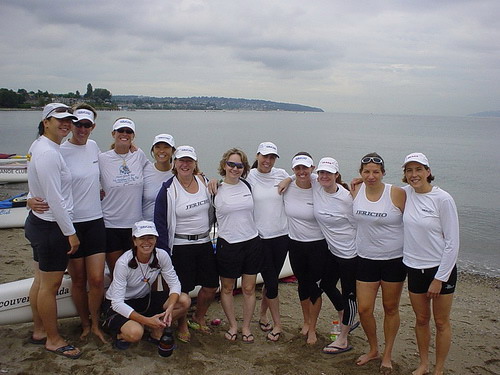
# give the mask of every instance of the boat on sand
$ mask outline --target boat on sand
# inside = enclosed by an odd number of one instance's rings
[[[7,199],[0,201],[0,228],[19,228],[23,227],[29,211],[26,209],[27,197],[27,193],[23,193]]]

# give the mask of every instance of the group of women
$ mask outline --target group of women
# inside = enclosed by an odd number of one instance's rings
[[[403,165],[404,189],[384,183],[385,163],[376,152],[361,158],[359,181],[354,181],[352,190],[342,182],[337,161],[329,156],[321,159],[316,170],[310,153],[300,152],[292,158],[292,176],[274,165],[279,155],[276,145],[270,142],[260,143],[252,169],[245,152],[234,148],[224,153],[217,169],[223,180],[209,182],[198,168],[198,156],[192,146],[176,146],[173,137],[165,133],[155,137],[151,150],[155,163],[149,162],[144,153],[133,145],[136,127],[132,119],[120,118],[112,126],[112,149],[102,154],[89,136],[95,125],[96,112],[85,104],[73,111],[63,104],[51,103],[44,108],[38,138],[31,147],[28,171],[32,210],[26,224],[26,235],[32,243],[35,263],[35,279],[30,295],[35,323],[31,341],[70,358],[80,357],[81,351],[65,342],[57,332],[55,295],[67,265],[73,280],[73,293],[82,323],[83,336],[91,332],[106,341],[97,323],[103,292],[104,259],[114,276],[104,302],[108,327],[115,332],[115,347],[122,349],[141,339],[146,325],[151,329],[148,341],[157,343],[163,328],[177,319],[179,341],[189,342],[189,328],[209,334],[205,318],[220,282],[221,302],[228,324],[225,339],[236,341],[240,331],[236,318],[233,293],[236,279],[240,277],[243,295],[243,320],[240,337],[244,343],[254,343],[251,321],[256,306],[255,287],[257,274],[261,273],[265,283],[259,314],[259,326],[269,341],[278,341],[282,334],[278,293],[278,279],[288,251],[292,269],[298,281],[298,293],[303,315],[302,333],[309,344],[317,343],[316,329],[324,291],[337,310],[341,323],[337,337],[323,352],[335,355],[351,350],[347,334],[356,327],[357,312],[371,348],[357,359],[358,366],[381,357],[381,372],[392,370],[391,354],[399,326],[399,301],[407,274],[411,302],[416,315],[416,335],[421,361],[415,375],[429,373],[430,319],[432,310],[436,326],[436,360],[434,374],[442,373],[451,340],[449,318],[456,278],[456,262],[458,251],[458,219],[454,201],[448,193],[431,184],[433,178],[427,158],[421,153],[408,154]],[[375,299],[381,287],[383,300],[385,349],[380,357],[374,313]],[[191,301],[187,294],[200,285],[195,312],[189,321],[186,313]],[[209,231],[216,219],[218,229],[217,246],[214,254]],[[159,292],[152,285],[160,273],[166,283]],[[71,138],[58,147],[71,130]]]

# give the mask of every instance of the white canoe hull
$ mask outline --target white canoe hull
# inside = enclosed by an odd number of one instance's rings
[[[29,292],[34,278],[30,278],[17,281],[6,283],[0,285],[0,325],[11,324],[32,322],[32,314],[29,302]],[[78,315],[71,296],[71,277],[65,274],[60,288],[57,295],[57,309],[59,318],[63,318],[74,317]],[[281,273],[280,278],[291,276],[293,274],[288,257],[287,257]],[[198,287],[190,293],[190,297],[195,297],[200,287]],[[263,283],[260,273],[257,278],[257,283]],[[241,277],[237,281],[237,288],[241,287]]]
[[[13,162],[15,163],[0,164],[0,183],[4,183],[27,182],[28,180],[27,168],[26,163],[19,163]]]
[[[13,208],[0,208],[0,229],[11,228],[20,228],[24,227],[25,221],[28,215],[29,211],[24,207],[17,207]]]

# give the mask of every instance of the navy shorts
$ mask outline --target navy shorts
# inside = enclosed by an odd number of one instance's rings
[[[165,311],[163,306],[169,297],[169,291],[153,291],[145,297],[127,300],[124,302],[135,310],[134,311],[144,316],[149,317],[159,314]],[[103,325],[115,332],[120,332],[121,327],[130,320],[122,315],[114,311],[111,306],[111,300],[105,299],[102,305],[102,310],[105,314],[105,320]]]
[[[25,224],[25,236],[30,241],[33,251],[33,260],[38,263],[39,270],[46,272],[65,271],[68,265],[69,257],[67,253],[70,249],[68,237],[63,234],[57,222],[51,222],[40,219],[30,211]]]
[[[198,285],[209,288],[217,288],[219,285],[216,260],[212,242],[205,242],[207,243],[197,244],[174,245],[172,253],[172,260],[174,267],[182,286],[182,292],[188,293],[194,289]]]
[[[402,261],[403,257],[387,260],[374,260],[358,257],[358,266],[356,280],[364,282],[377,282],[381,281],[390,282],[404,282],[406,275],[406,267]]]
[[[242,274],[253,275],[257,274],[261,272],[262,264],[262,251],[259,236],[246,241],[230,244],[222,238],[218,236],[216,250],[217,269],[220,276],[226,278],[239,278]]]
[[[69,255],[71,259],[87,257],[96,254],[106,252],[106,232],[103,218],[84,222],[74,223],[77,235],[80,241],[80,245],[76,253]]]
[[[106,246],[106,253],[110,253],[118,251],[126,251],[132,248],[133,244],[132,237],[132,228],[105,228]]]
[[[427,293],[429,287],[435,276],[437,272],[439,267],[436,267],[428,269],[416,269],[407,267],[408,277],[408,289],[411,293],[418,294],[422,294]],[[455,292],[455,290],[457,279],[457,269],[456,264],[453,269],[447,282],[443,282],[440,294],[451,294]]]

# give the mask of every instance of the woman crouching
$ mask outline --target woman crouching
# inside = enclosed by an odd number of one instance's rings
[[[186,294],[181,292],[181,285],[166,251],[155,247],[158,234],[154,223],[149,221],[140,221],[135,223],[133,230],[133,248],[122,255],[116,263],[113,275],[113,280],[106,293],[105,308],[107,312],[106,325],[115,335],[114,346],[119,349],[127,349],[131,343],[141,341],[145,325],[151,329],[148,341],[157,344],[165,327],[171,325],[173,321],[185,316],[190,305],[190,297]],[[156,280],[160,273],[168,285],[170,291],[152,291],[151,286]]]

